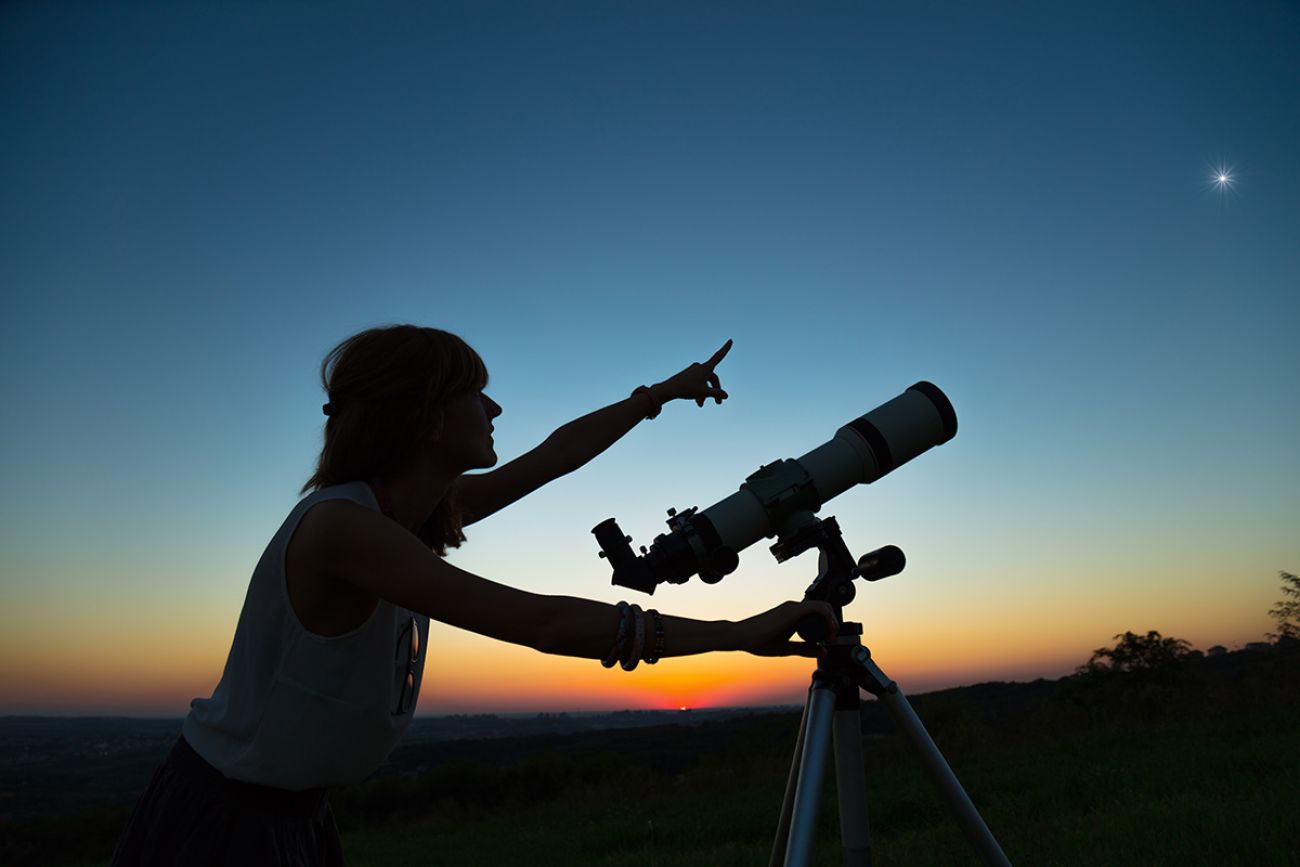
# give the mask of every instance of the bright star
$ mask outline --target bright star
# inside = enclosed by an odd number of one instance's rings
[[[1212,167],[1209,178],[1209,188],[1218,193],[1222,197],[1234,192],[1235,188],[1236,176],[1233,168],[1223,163],[1218,163]]]

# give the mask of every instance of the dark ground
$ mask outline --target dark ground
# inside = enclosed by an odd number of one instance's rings
[[[911,697],[919,716],[976,799],[986,792],[992,816],[1016,815],[1015,826],[1035,829],[1033,841],[1007,843],[1028,848],[1079,823],[1074,814],[1106,816],[1106,804],[1131,803],[1122,816],[1154,814],[1127,836],[1126,851],[1136,851],[1168,812],[1173,827],[1217,814],[1228,838],[1236,825],[1260,819],[1254,835],[1265,863],[1300,864],[1300,834],[1291,830],[1295,803],[1269,818],[1245,800],[1294,800],[1300,775],[1300,655],[1273,650],[1185,660],[1162,671],[1022,683],[988,683]],[[714,840],[715,829],[675,833],[683,850],[627,850],[611,863],[751,863],[775,816],[798,721],[798,710],[435,718],[422,721],[369,782],[337,790],[331,797],[352,859],[359,865],[401,863],[419,855],[400,846],[434,833],[439,846],[451,846],[460,834],[468,851],[484,853],[483,838],[524,836],[530,820],[549,828],[538,804],[571,818],[590,808],[592,833],[600,835],[608,802],[631,790],[646,792],[646,809],[663,802],[665,829],[676,810],[687,825],[727,804],[737,830],[753,821],[749,839]],[[0,718],[0,864],[104,864],[134,799],[179,733],[179,720],[12,718]],[[906,846],[943,847],[943,831],[914,827],[918,814],[940,827],[950,824],[942,811],[907,800],[931,798],[923,779],[914,793],[915,763],[881,706],[868,701],[862,718],[873,782],[899,775],[872,812],[924,844],[883,837],[883,863],[909,863]],[[1202,803],[1210,791],[1239,794],[1240,805]],[[1054,863],[1050,841],[1021,863]],[[1091,860],[1073,844],[1079,863],[1108,863],[1103,850]],[[1231,755],[1220,768],[1203,757],[1207,750]],[[1175,857],[1113,863],[1178,863]],[[578,836],[574,857],[590,858]]]

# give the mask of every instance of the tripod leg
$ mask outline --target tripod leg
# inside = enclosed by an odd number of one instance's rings
[[[864,759],[862,745],[860,701],[857,695],[857,685],[852,684],[852,707],[837,707],[834,716],[833,737],[840,820],[843,863],[844,867],[870,867],[871,862]]]
[[[867,687],[878,695],[920,755],[924,767],[957,819],[959,825],[982,862],[990,867],[1011,867],[1010,863],[948,764],[897,685],[876,666],[863,647],[854,658],[875,683]]]
[[[777,831],[769,862],[769,867],[780,867],[784,863],[794,802],[800,771],[803,747],[807,728],[811,691],[804,705],[782,805]]]
[[[817,821],[817,814],[826,765],[835,704],[835,693],[829,679],[820,670],[815,673],[807,704],[807,717],[805,729],[785,860],[785,867],[806,867],[810,862]]]

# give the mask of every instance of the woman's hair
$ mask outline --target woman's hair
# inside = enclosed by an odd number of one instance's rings
[[[321,379],[328,396],[324,443],[315,473],[303,487],[302,492],[358,480],[368,481],[408,467],[432,437],[448,400],[465,392],[484,388],[488,375],[481,357],[459,337],[439,329],[409,325],[394,325],[367,329],[339,343],[325,357],[321,366]],[[440,555],[464,541],[463,520],[453,486],[418,535]]]

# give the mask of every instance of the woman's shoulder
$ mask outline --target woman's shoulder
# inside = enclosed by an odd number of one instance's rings
[[[353,535],[379,514],[364,502],[364,497],[339,495],[336,490],[346,485],[314,492],[286,549],[285,576],[291,604],[302,625],[316,635],[335,636],[349,632],[366,620],[377,602],[375,595],[336,575],[340,543]]]
[[[315,548],[331,540],[338,541],[338,537],[360,524],[364,525],[381,515],[380,507],[372,490],[363,482],[352,482],[319,489],[301,500],[295,509],[297,513],[293,537],[299,548]]]
[[[375,492],[365,481],[356,480],[320,488],[310,493],[299,501],[298,508],[306,510],[318,503],[335,500],[345,500],[360,504],[372,510],[379,510],[379,505]]]

